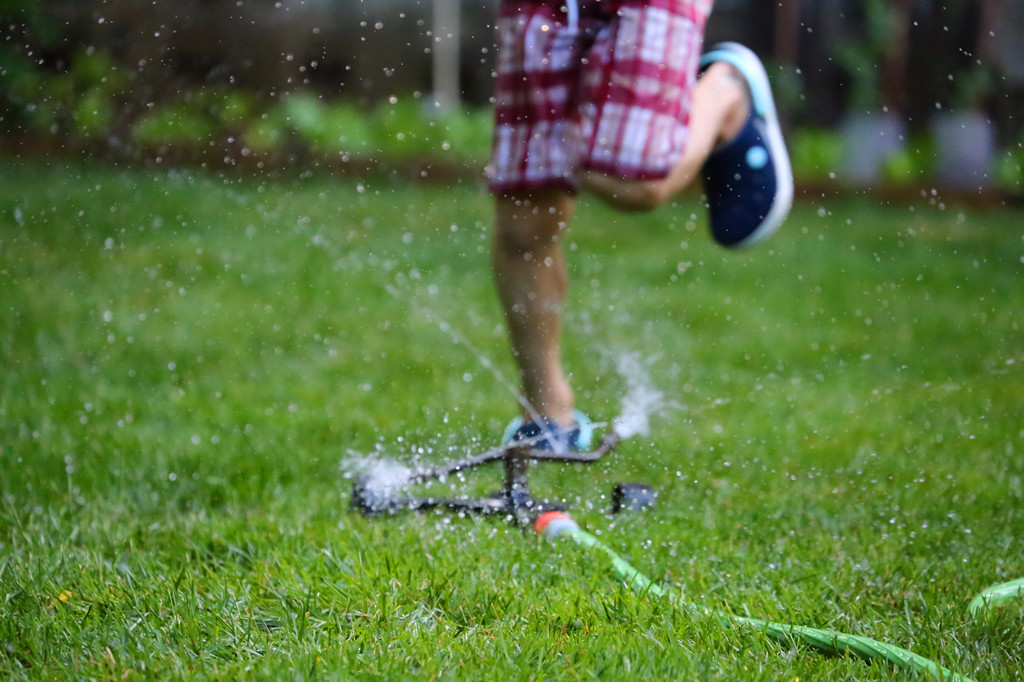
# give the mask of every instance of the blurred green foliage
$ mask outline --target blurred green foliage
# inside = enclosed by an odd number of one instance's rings
[[[909,139],[900,150],[893,153],[883,162],[882,176],[886,182],[893,186],[910,186],[917,185],[928,180],[935,168],[936,150],[936,141],[932,135],[921,132],[912,133]]]
[[[484,162],[489,152],[491,116],[488,110],[436,110],[417,97],[394,98],[371,109],[343,100],[326,101],[312,93],[302,92],[286,96],[251,119],[242,132],[243,143],[255,153],[270,153],[289,146],[300,146],[315,154],[343,160],[358,159],[409,159],[447,157],[456,162]]]
[[[1019,195],[1024,194],[1024,143],[1019,143],[1016,147],[1008,150],[998,156],[996,164],[996,181],[998,186],[1006,191]]]
[[[153,147],[163,145],[198,145],[205,144],[232,133],[234,129],[243,127],[255,111],[256,106],[253,96],[241,90],[219,87],[206,87],[193,91],[187,91],[180,97],[150,109],[136,121],[132,128],[132,140],[141,147]]]
[[[806,128],[795,132],[789,139],[789,146],[794,176],[799,180],[815,180],[834,179],[837,170],[843,166],[844,143],[840,135],[832,130],[820,128]]]
[[[122,106],[127,80],[106,51],[85,48],[76,52],[67,69],[62,72],[55,73],[45,70],[24,53],[13,50],[0,50],[0,75],[9,83],[0,97],[4,127],[7,132],[24,133],[43,133],[73,138],[91,139],[102,135],[111,129]]]
[[[270,98],[230,85],[171,86],[154,96],[140,87],[138,73],[113,59],[111,51],[92,46],[69,50],[63,27],[44,12],[43,4],[34,0],[6,0],[0,7],[0,20],[9,34],[0,46],[0,134],[57,140],[62,147],[141,157],[175,148],[178,158],[187,159],[223,148],[226,161],[235,153],[257,157],[324,159],[330,161],[446,161],[467,166],[482,166],[490,155],[490,109],[436,108],[428,98],[404,93],[372,106],[340,98],[328,98],[312,90],[298,90]],[[865,2],[866,38],[838,46],[837,58],[851,78],[852,105],[865,110],[878,106],[880,72],[891,44],[896,14],[885,0]],[[788,135],[797,181],[834,181],[849,151],[837,131],[824,128],[796,128]],[[886,183],[903,187],[931,179],[938,142],[924,132],[887,160],[882,172]],[[992,91],[994,74],[977,65],[955,73],[956,100],[962,107],[977,103]],[[783,111],[796,116],[807,104],[798,70],[772,67],[774,86]],[[1022,193],[1022,152],[1019,145],[1000,154],[993,172],[998,188],[1017,194]]]
[[[866,0],[862,3],[865,25],[864,33],[855,39],[843,41],[836,49],[837,61],[850,77],[850,108],[861,112],[873,110],[882,105],[882,71],[895,42],[904,39],[895,32],[898,27],[898,15],[888,0]]]
[[[405,160],[426,157],[484,164],[490,149],[490,111],[436,110],[420,97],[397,97],[371,108],[340,99],[327,100],[310,91],[297,91],[269,101],[240,88],[207,85],[182,89],[161,99],[135,101],[129,70],[118,65],[109,51],[88,45],[56,60],[42,56],[64,40],[62,29],[36,0],[6,0],[0,8],[0,18],[10,34],[0,48],[0,135],[53,138],[72,149],[121,132],[132,144],[129,151],[140,154],[175,146],[187,157],[190,152],[228,143],[241,147],[247,154],[272,155],[302,150],[310,155],[337,159],[384,158]]]

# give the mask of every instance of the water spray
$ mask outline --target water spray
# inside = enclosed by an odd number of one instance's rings
[[[613,450],[623,439],[613,427],[594,450],[587,452],[559,452],[535,447],[544,435],[507,444],[484,453],[453,462],[419,470],[406,470],[401,480],[382,480],[374,470],[361,476],[354,483],[351,499],[352,506],[366,515],[403,510],[416,511],[443,508],[462,513],[504,516],[516,524],[527,525],[540,513],[565,509],[562,503],[536,499],[530,493],[527,478],[528,468],[538,461],[584,464],[594,463]],[[502,464],[505,474],[503,488],[494,495],[482,498],[414,496],[401,494],[408,486],[425,483],[489,464]],[[613,511],[642,508],[653,503],[654,495],[649,487],[633,483],[619,483],[612,492]]]
[[[619,369],[628,382],[628,389],[622,398],[621,411],[595,449],[587,452],[570,451],[567,447],[551,449],[546,441],[548,434],[517,440],[479,454],[469,454],[463,459],[435,466],[412,469],[399,464],[388,467],[376,462],[363,470],[354,483],[350,499],[351,506],[365,515],[402,511],[423,511],[442,507],[457,513],[504,516],[517,525],[528,526],[540,513],[565,509],[565,502],[536,499],[531,494],[527,479],[528,470],[539,462],[557,462],[565,464],[593,464],[614,450],[622,440],[649,433],[649,416],[662,407],[664,395],[653,387],[636,357],[629,354],[619,357]],[[493,464],[502,466],[504,473],[504,486],[494,494],[481,498],[468,497],[416,496],[406,492],[410,487],[445,480],[449,476]],[[611,492],[612,512],[642,509],[653,505],[656,495],[650,487],[641,483],[619,482]],[[484,356],[446,323],[440,322],[440,328],[483,360]],[[491,363],[483,363],[512,393],[517,392]],[[517,394],[519,401],[528,407],[528,401]],[[598,429],[608,424],[594,424]]]

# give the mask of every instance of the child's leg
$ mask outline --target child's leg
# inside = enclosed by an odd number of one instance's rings
[[[678,146],[648,143],[643,149],[672,149],[673,155],[660,157],[664,162],[662,174],[638,172],[627,163],[607,166],[603,157],[617,154],[626,161],[632,160],[640,146],[633,141],[638,132],[626,126],[620,134],[596,137],[596,152],[583,164],[591,170],[583,180],[600,196],[619,208],[634,210],[654,209],[701,176],[708,201],[711,234],[718,243],[733,248],[746,248],[770,236],[786,219],[793,197],[792,173],[767,74],[759,58],[749,49],[735,43],[719,43],[700,58],[707,68],[704,76],[693,86],[688,118],[682,116],[676,119],[686,134],[674,138],[684,142]],[[618,117],[624,121],[644,121],[658,115],[663,100],[645,97],[647,90],[642,85],[622,99],[639,104],[627,117]],[[607,119],[618,112],[614,101],[596,115]],[[663,85],[672,93],[672,81],[666,80]],[[610,128],[602,120],[594,128]],[[648,126],[647,132],[656,132],[661,128]],[[625,49],[617,42],[616,50]]]
[[[557,3],[503,2],[499,22],[499,50],[494,143],[488,178],[495,197],[495,228],[492,255],[492,267],[525,400],[529,406],[522,416],[529,421],[540,420],[567,426],[573,422],[573,394],[560,362],[561,316],[567,285],[567,276],[561,241],[575,204],[576,177],[572,103],[578,82],[579,61],[584,39],[576,24],[576,16]]]
[[[570,425],[573,420],[573,394],[562,368],[560,349],[560,324],[567,286],[567,275],[561,240],[574,206],[574,195],[562,190],[554,189],[515,196],[501,195],[496,200],[495,234],[492,263],[498,291],[506,316],[514,357],[519,368],[524,397],[538,414],[524,415],[531,420],[539,416],[561,425]]]
[[[698,81],[694,89],[687,144],[682,155],[668,176],[660,179],[646,180],[625,179],[612,174],[592,171],[584,175],[583,180],[586,187],[617,208],[636,211],[653,210],[668,200],[695,180],[712,150],[735,136],[743,126],[749,114],[750,106],[744,83],[732,66],[720,62],[712,65]]]

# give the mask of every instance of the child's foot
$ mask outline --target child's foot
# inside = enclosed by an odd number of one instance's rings
[[[708,198],[712,236],[722,245],[735,248],[745,248],[771,235],[782,223],[788,215],[793,200],[793,182],[791,169],[767,75],[761,62],[751,50],[736,43],[719,43],[701,58],[702,68],[719,61],[731,64],[745,81],[751,97],[751,112],[745,124],[734,138],[711,154],[702,169],[703,183]]]
[[[591,448],[593,437],[593,427],[588,417],[577,409],[574,413],[574,424],[567,427],[544,421],[540,422],[528,421],[518,416],[507,426],[503,438],[503,443],[507,444],[521,442],[525,445],[538,450],[585,452]]]

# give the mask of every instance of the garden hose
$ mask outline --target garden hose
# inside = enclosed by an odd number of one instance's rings
[[[853,653],[867,659],[882,659],[907,670],[930,673],[939,679],[960,682],[972,682],[971,678],[958,674],[930,660],[905,649],[869,638],[828,629],[821,629],[738,616],[719,610],[711,610],[686,601],[680,595],[653,582],[594,536],[584,530],[564,512],[547,512],[539,517],[534,526],[537,533],[550,538],[569,537],[581,546],[598,550],[609,557],[617,574],[633,589],[669,599],[672,603],[695,616],[709,616],[716,619],[724,628],[736,625],[758,630],[772,638],[787,643],[801,641],[829,654]],[[969,611],[973,618],[983,614],[989,609],[1024,595],[1024,578],[988,588],[971,602]]]
[[[969,612],[973,618],[981,618],[991,613],[994,608],[1001,606],[1014,599],[1024,597],[1024,578],[994,585],[984,590],[972,600],[968,607]]]

